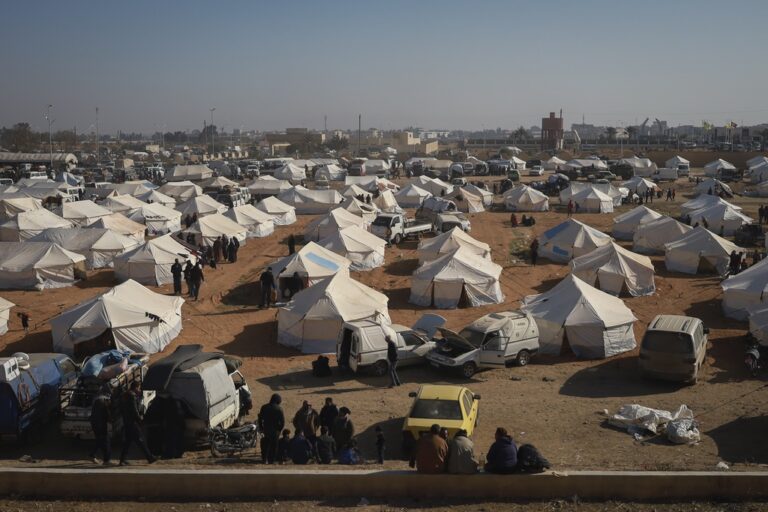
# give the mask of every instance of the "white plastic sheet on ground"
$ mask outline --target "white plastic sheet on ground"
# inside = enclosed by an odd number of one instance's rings
[[[608,423],[614,426],[627,429],[628,433],[635,435],[640,435],[648,433],[655,434],[665,434],[668,440],[677,444],[692,444],[700,441],[700,434],[692,411],[683,403],[674,413],[664,410],[654,409],[636,404],[627,404],[620,407],[617,413],[608,417]]]

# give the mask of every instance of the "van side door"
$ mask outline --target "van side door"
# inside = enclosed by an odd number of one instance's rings
[[[481,347],[480,354],[480,366],[485,367],[496,367],[501,368],[506,366],[506,359],[505,355],[509,341],[508,337],[502,335],[501,331],[496,331],[485,334],[487,335]]]

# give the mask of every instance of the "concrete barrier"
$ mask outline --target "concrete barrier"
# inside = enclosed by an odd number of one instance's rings
[[[141,497],[158,500],[214,500],[269,498],[317,498],[340,497],[397,498],[402,497],[541,500],[565,498],[576,495],[586,500],[736,500],[768,498],[768,472],[600,472],[594,471],[552,472],[535,475],[421,475],[406,471],[326,470],[322,471],[276,470],[146,469],[99,469],[89,470],[8,468],[0,470],[0,496],[112,499],[130,497]]]

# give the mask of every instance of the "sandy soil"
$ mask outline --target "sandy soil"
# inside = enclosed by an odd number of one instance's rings
[[[639,341],[647,324],[658,313],[697,315],[711,328],[711,342],[701,380],[693,387],[641,380],[637,367],[637,351],[607,360],[581,361],[570,355],[535,358],[529,366],[481,372],[469,381],[424,367],[404,369],[399,373],[405,385],[398,389],[387,389],[387,379],[361,375],[316,379],[309,372],[312,356],[303,356],[276,343],[276,309],[259,310],[256,281],[264,266],[287,254],[286,239],[290,233],[300,234],[313,216],[301,216],[294,226],[282,227],[269,237],[249,241],[241,250],[238,262],[207,273],[199,302],[187,302],[183,307],[184,329],[167,353],[179,344],[201,343],[209,350],[220,350],[244,358],[244,369],[257,407],[276,391],[281,392],[289,419],[305,398],[319,408],[325,396],[351,408],[363,454],[373,457],[373,426],[381,424],[388,440],[388,456],[399,457],[400,423],[410,404],[408,393],[423,383],[461,383],[482,395],[480,421],[475,437],[477,453],[484,457],[497,426],[506,426],[518,441],[534,443],[558,469],[713,469],[719,460],[728,461],[735,470],[756,469],[768,463],[768,445],[762,441],[768,426],[766,380],[748,378],[742,364],[746,324],[725,319],[721,313],[721,291],[718,278],[672,274],[665,271],[662,257],[655,257],[657,294],[647,297],[625,299],[638,319],[634,331]],[[388,249],[384,267],[365,273],[354,273],[354,278],[387,294],[392,321],[410,326],[424,312],[433,311],[446,317],[450,328],[460,328],[485,313],[516,308],[522,297],[547,290],[567,274],[567,266],[545,262],[533,268],[514,254],[534,236],[566,218],[553,198],[553,211],[537,215],[537,228],[511,228],[507,212],[487,212],[471,215],[473,236],[492,245],[493,259],[503,267],[502,288],[507,300],[501,305],[443,311],[415,307],[408,302],[410,276],[417,265],[415,241]],[[51,351],[50,329],[46,321],[60,311],[108,289],[114,282],[111,270],[94,272],[87,281],[70,288],[42,292],[6,291],[1,295],[32,313],[34,330],[24,338],[17,318],[11,320],[11,331],[0,340],[1,353]],[[628,434],[604,425],[603,410],[613,411],[627,402],[671,410],[684,403],[692,408],[701,426],[702,442],[694,446],[674,446],[659,438],[639,443]],[[4,445],[0,451],[0,465],[19,465],[21,455],[30,455],[37,464],[70,467],[91,465],[84,460],[87,447],[56,437],[54,424],[41,444],[30,446]],[[216,464],[207,451],[190,452],[181,460],[159,462],[167,466]],[[691,185],[680,179],[676,204],[657,200],[650,207],[674,215],[685,198],[681,192]],[[585,214],[577,218],[601,230],[610,231],[613,215]],[[733,201],[744,207],[746,213],[756,217],[758,200],[738,197]],[[256,462],[256,454],[246,454],[236,465]],[[404,463],[393,459],[386,467],[404,467]],[[170,285],[157,290],[169,294]]]

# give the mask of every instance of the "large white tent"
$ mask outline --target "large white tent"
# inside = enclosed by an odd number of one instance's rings
[[[392,190],[385,190],[380,192],[378,196],[373,201],[373,203],[380,211],[388,213],[402,213],[402,209],[399,205]]]
[[[407,208],[416,208],[420,207],[424,200],[432,196],[432,194],[416,185],[411,183],[394,194],[394,196],[400,206]]]
[[[263,198],[259,203],[256,204],[256,208],[266,213],[272,217],[275,224],[279,226],[292,224],[296,222],[296,215],[294,207],[282,202],[274,196]]]
[[[634,157],[620,159],[619,164],[627,165],[631,166],[635,175],[642,176],[646,176],[656,171],[658,166],[648,158],[640,158],[636,156],[632,156]]]
[[[577,211],[582,212],[605,213],[610,213],[614,211],[613,199],[606,194],[594,188],[588,188],[572,195],[571,200],[575,203]]]
[[[736,230],[744,224],[749,224],[754,220],[739,211],[726,204],[715,204],[715,205],[690,212],[690,220],[692,227],[698,223],[702,225],[706,224],[709,230],[724,236],[730,236],[734,234]]]
[[[343,181],[346,176],[346,170],[335,164],[324,164],[319,167],[315,172],[315,179],[323,178],[329,181]]]
[[[108,229],[116,233],[133,238],[140,242],[144,242],[145,236],[146,226],[140,223],[134,221],[119,213],[114,213],[111,215],[100,218],[87,228],[103,228]]]
[[[50,320],[54,351],[73,355],[80,344],[107,336],[117,350],[152,354],[162,351],[182,330],[182,318],[181,309],[184,299],[176,296],[168,296],[151,291],[135,281],[128,280],[105,293],[77,305],[63,312]]]
[[[665,262],[667,270],[674,272],[678,272],[690,274],[705,273],[725,274],[730,262],[730,256],[733,251],[746,254],[746,250],[715,234],[701,226],[695,228],[681,238],[665,245]]]
[[[98,205],[92,201],[87,200],[82,201],[68,202],[63,203],[61,209],[61,217],[72,222],[77,225],[82,226],[86,226],[96,221],[98,218],[111,215],[111,211]]]
[[[343,199],[341,195],[335,190],[312,190],[299,186],[295,187],[278,195],[279,200],[295,208],[297,214],[316,214],[328,212],[339,206]]]
[[[351,263],[350,269],[356,271],[366,271],[383,265],[384,261],[386,241],[355,225],[351,225],[333,232],[319,242],[321,246],[347,258]]]
[[[337,274],[322,280],[318,283],[297,293],[289,304],[279,309],[277,315],[279,343],[299,350],[304,353],[330,353],[335,352],[337,338],[344,322],[364,320],[371,320],[375,322],[389,324],[390,320],[387,307],[388,299],[385,295],[354,280],[345,274]]]
[[[109,229],[88,227],[88,228],[75,227],[73,228],[47,228],[29,240],[36,242],[48,242],[56,244],[65,249],[84,256],[89,269],[107,268],[112,267],[115,257],[138,246],[140,242],[135,239],[113,232]]]
[[[164,206],[158,203],[152,203],[144,206],[132,214],[129,218],[136,222],[144,224],[151,235],[171,233],[181,230],[181,218],[182,214],[178,211]]]
[[[720,284],[723,290],[723,300],[722,305],[725,316],[739,320],[747,320],[752,310],[758,308],[765,308],[768,304],[768,259],[763,259],[757,264],[735,275],[729,277]]]
[[[721,193],[729,197],[733,197],[733,192],[729,185],[715,178],[710,178],[702,180],[698,185],[694,186],[694,192],[698,194],[704,194],[712,196],[712,195],[717,196],[721,194]]]
[[[8,220],[14,217],[16,214],[33,210],[43,209],[42,200],[30,197],[14,195],[10,196],[6,195],[5,197],[0,196],[0,221]]]
[[[722,159],[718,159],[708,163],[704,167],[704,172],[706,176],[713,177],[717,175],[719,171],[724,170],[736,170],[736,167],[731,163]]]
[[[366,224],[362,217],[360,217],[342,208],[336,208],[325,215],[317,218],[307,225],[304,232],[304,240],[309,241],[318,241],[346,227],[355,226],[365,228]]]
[[[647,190],[656,191],[660,188],[654,182],[639,176],[635,176],[624,182],[623,181],[622,186],[626,188],[631,192],[640,195],[644,194]]]
[[[559,196],[561,204],[566,204],[577,195],[591,189],[596,190],[608,196],[612,199],[614,208],[622,204],[622,198],[627,196],[629,193],[628,189],[615,187],[609,183],[599,184],[601,183],[584,183],[572,181],[567,188],[560,191]]]
[[[768,161],[765,161],[757,165],[749,168],[748,175],[749,179],[752,184],[762,184],[768,180]],[[760,188],[758,191],[760,192]]]
[[[55,244],[46,242],[4,242],[0,243],[0,289],[16,289],[39,290],[71,286],[79,279],[85,277],[85,258],[81,255],[67,250]]]
[[[743,209],[739,206],[735,205],[717,196],[704,194],[685,202],[681,206],[681,215],[684,216],[694,211],[720,204],[729,206],[734,209],[740,211]]]
[[[347,198],[354,197],[354,198],[361,197],[365,197],[372,193],[356,184],[353,184],[346,187],[342,194],[343,197]]]
[[[289,181],[295,184],[307,179],[307,176],[304,168],[289,162],[274,171],[274,177],[281,180]]]
[[[372,202],[370,204],[359,200],[353,197],[347,197],[341,205],[341,208],[359,217],[361,217],[366,225],[369,225],[375,220],[378,215],[379,211],[378,207]]]
[[[171,208],[175,208],[176,203],[177,203],[176,199],[161,192],[157,190],[151,190],[147,192],[139,195],[137,198],[138,199],[149,204],[160,204],[167,207]]]
[[[109,210],[113,213],[121,213],[125,215],[129,215],[133,213],[147,203],[131,195],[112,195],[107,197],[101,202],[101,206]]]
[[[237,239],[243,246],[246,242],[247,234],[247,229],[236,222],[227,217],[222,214],[214,214],[201,217],[188,228],[183,230],[184,233],[195,235],[195,243],[211,247],[216,239],[225,235],[228,239]]]
[[[574,259],[570,262],[571,272],[583,281],[612,295],[618,296],[624,291],[633,296],[652,295],[655,291],[655,285],[654,281],[655,269],[649,257],[634,253],[614,243],[610,243],[596,249],[589,253]]]
[[[13,218],[1,224],[0,225],[0,241],[18,242],[30,239],[44,230],[50,228],[66,228],[75,226],[72,222],[62,218],[47,209],[38,209],[19,213]]]
[[[5,335],[8,331],[8,324],[10,317],[10,309],[16,305],[6,299],[0,298],[0,335]]]
[[[172,182],[166,183],[156,190],[161,193],[174,199],[179,203],[196,196],[203,195],[203,191],[200,186],[189,181],[180,181],[178,182]],[[138,198],[142,199],[144,198],[140,197]]]
[[[286,281],[292,277],[294,273],[298,273],[306,286],[312,286],[324,278],[340,273],[348,275],[351,263],[348,259],[313,242],[309,242],[303,246],[295,253],[280,259],[271,265],[273,273],[276,277],[276,285],[279,290],[288,289]]]
[[[550,170],[555,171],[561,169],[565,166],[567,162],[565,160],[561,159],[556,156],[552,156],[552,157],[543,163],[543,168],[546,170]]]
[[[584,358],[602,358],[609,357],[632,350],[637,347],[632,326],[636,319],[631,310],[619,299],[593,287],[572,274],[567,276],[551,290],[541,294],[528,296],[523,299],[521,309],[529,313],[535,318],[539,331],[540,352],[544,354],[560,354],[565,338],[576,356]]]
[[[207,195],[199,195],[191,198],[177,205],[175,209],[185,216],[187,215],[191,216],[195,215],[199,218],[208,215],[219,214],[224,213],[228,207]]]
[[[114,191],[119,195],[130,195],[136,197],[138,197],[148,192],[157,188],[157,186],[148,181],[142,180],[137,180],[118,184],[112,183],[106,184],[105,187]]]
[[[164,175],[168,182],[199,181],[207,179],[213,176],[213,170],[205,165],[194,164],[196,165],[177,165]]]
[[[506,191],[503,196],[506,210],[514,212],[540,212],[549,210],[549,198],[541,192],[525,185],[521,185],[512,188]]]
[[[464,188],[458,187],[454,187],[452,192],[443,196],[445,199],[453,201],[456,205],[459,211],[470,213],[479,213],[485,211],[485,209],[482,196],[474,194]]]
[[[494,193],[484,188],[479,187],[474,184],[469,183],[462,187],[462,189],[469,192],[474,195],[479,196],[482,200],[484,207],[492,207],[494,199]]]
[[[453,185],[448,184],[437,178],[430,178],[426,176],[419,176],[411,179],[411,182],[421,189],[430,193],[436,197],[441,197],[450,194],[454,189]]]
[[[173,282],[171,267],[177,258],[182,265],[188,260],[196,263],[196,257],[184,246],[174,239],[172,235],[168,234],[148,241],[138,247],[115,258],[114,265],[116,279],[121,280],[132,279],[140,283],[148,285],[162,285]]]
[[[663,216],[655,220],[641,223],[636,227],[633,238],[633,251],[644,254],[651,254],[664,253],[665,249],[665,244],[675,241],[679,239],[692,230],[690,226],[679,222],[671,217]]]
[[[478,255],[466,247],[459,247],[453,251],[421,265],[413,274],[411,280],[411,292],[409,301],[414,304],[428,307],[432,305],[438,308],[447,309],[458,307],[463,298],[468,305],[473,307],[491,304],[498,304],[504,302],[504,296],[501,290],[499,280],[502,267],[490,260]]]
[[[463,247],[472,253],[484,259],[491,260],[491,249],[489,245],[483,242],[477,240],[457,227],[449,231],[432,238],[424,239],[419,242],[417,251],[420,265],[426,262],[434,260],[446,254],[452,253],[457,249]]]
[[[665,167],[673,169],[680,169],[681,166],[688,168],[690,167],[690,161],[678,155],[677,155],[665,161]]]
[[[613,223],[612,234],[614,238],[622,240],[631,240],[638,226],[645,223],[661,218],[663,215],[643,205],[641,205],[629,211],[619,215],[613,219]]]
[[[248,185],[249,192],[254,196],[262,197],[269,196],[274,196],[293,188],[289,181],[285,180],[280,180],[272,176],[266,176],[262,176],[257,178]]]
[[[571,218],[544,232],[539,238],[539,255],[555,262],[566,263],[574,258],[588,253],[596,248],[611,243],[611,237],[577,220]]]
[[[275,226],[273,217],[250,204],[246,204],[231,208],[224,213],[224,215],[246,229],[248,238],[265,237],[270,235],[274,232]]]
[[[746,168],[750,169],[768,162],[768,157],[762,155],[758,155],[752,158],[751,158],[746,161]]]

